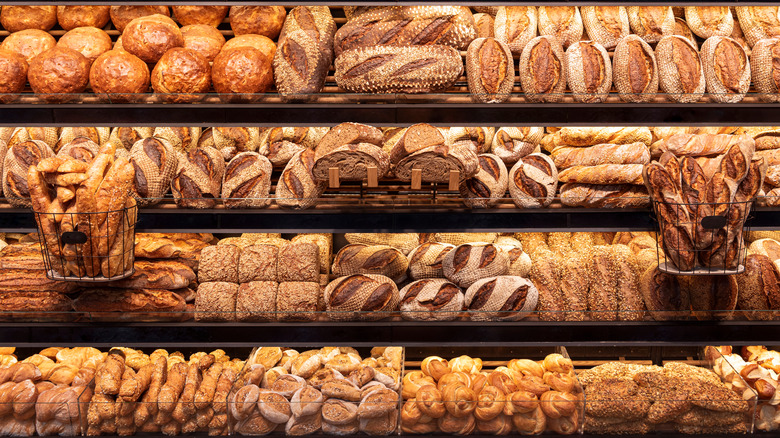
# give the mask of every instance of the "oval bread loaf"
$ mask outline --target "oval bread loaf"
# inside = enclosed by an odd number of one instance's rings
[[[202,127],[155,127],[152,136],[156,137],[160,137],[168,141],[171,145],[175,152],[185,154],[198,146],[202,131]],[[136,135],[145,135],[144,131],[136,131]],[[133,128],[139,130],[145,128]],[[203,146],[212,146],[207,144]]]
[[[295,154],[285,167],[276,186],[276,190],[274,195],[277,205],[283,208],[298,209],[304,209],[312,207],[317,201],[324,191],[327,185],[327,181],[319,181],[315,179],[312,173],[315,161],[314,159],[315,151],[310,149],[306,149]]]
[[[186,208],[213,208],[216,204],[216,198],[220,197],[221,191],[221,185],[225,169],[224,158],[216,149],[209,147],[191,149],[185,157],[180,157],[177,172],[171,184],[171,188],[175,199],[178,206]]]
[[[457,285],[442,278],[430,278],[415,281],[404,287],[400,292],[400,309],[402,317],[407,320],[428,321],[450,321],[459,317],[464,305],[464,294]]]
[[[736,276],[738,284],[738,307],[743,311],[743,315],[750,320],[770,320],[775,318],[776,312],[770,311],[780,309],[780,275],[770,259],[766,255],[756,254],[749,254],[745,261],[745,272]]]
[[[271,199],[269,195],[271,184],[272,165],[267,158],[255,152],[242,152],[237,155],[227,164],[222,185],[222,197],[226,208],[263,208],[270,205]]]
[[[544,134],[544,128],[538,127],[502,127],[497,130],[492,142],[490,152],[502,159],[507,166],[512,165],[522,158],[534,152],[541,141]]]
[[[631,29],[635,34],[648,43],[656,43],[665,36],[674,34],[675,20],[673,11],[671,6],[629,6],[627,9],[628,18]]]
[[[511,237],[502,236],[497,238],[494,244],[502,251],[507,254],[509,261],[509,266],[507,274],[513,276],[527,277],[532,266],[532,263],[529,255],[523,251],[522,245],[520,241]]]
[[[29,140],[11,144],[9,141],[9,147],[5,155],[2,170],[2,182],[3,188],[2,192],[7,199],[13,206],[18,207],[31,208],[32,204],[30,200],[30,194],[27,182],[28,170],[30,166],[38,164],[41,160],[51,157],[55,155],[53,151],[45,142],[38,140]]]
[[[608,49],[614,48],[621,39],[630,34],[630,28],[627,11],[624,6],[582,6],[581,9],[585,29],[590,39],[600,44]]]
[[[750,87],[751,75],[750,65],[747,54],[742,46],[734,39],[727,37],[714,36],[707,39],[700,48],[708,94],[717,102],[728,103],[735,103],[742,100]]]
[[[444,277],[442,265],[444,257],[456,246],[450,244],[435,242],[426,242],[417,247],[409,253],[408,259],[409,261],[409,274],[412,280],[417,280],[427,278],[439,278]]]
[[[317,180],[327,180],[329,176],[329,169],[334,168],[338,169],[339,179],[347,181],[360,181],[368,179],[369,168],[376,168],[377,178],[383,178],[390,169],[390,156],[378,146],[368,143],[358,143],[356,144],[346,144],[328,152],[316,159],[312,173]]]
[[[618,43],[613,56],[613,82],[621,100],[628,102],[646,102],[653,99],[658,90],[659,81],[658,68],[655,55],[649,44],[636,35],[628,35]]]
[[[519,66],[519,75],[523,90],[528,99],[533,102],[559,102],[563,98],[567,83],[566,72],[565,54],[561,45],[553,36],[541,36],[533,39],[524,48],[520,57]]]
[[[486,103],[497,103],[505,101],[509,98],[513,87],[515,78],[513,57],[507,44],[493,38],[477,38],[469,45],[466,57],[466,68],[469,91],[475,101]]]
[[[726,6],[685,6],[685,20],[693,33],[702,38],[706,39],[712,36],[729,36],[733,33],[734,22],[730,7]]]
[[[406,277],[406,273],[409,263],[407,257],[397,249],[388,246],[378,245],[349,244],[341,249],[335,257],[332,267],[333,274],[337,276],[346,276],[354,274],[377,274],[386,276],[397,282],[403,281]]]
[[[741,28],[748,43],[751,48],[759,41],[763,39],[780,37],[780,10],[778,6],[739,6],[735,8],[738,20],[738,24]]]
[[[344,321],[357,320],[379,320],[391,316],[391,312],[397,309],[400,298],[396,284],[389,278],[381,275],[369,274],[356,274],[338,278],[329,283],[324,292],[324,299],[328,316],[332,320]]]
[[[459,286],[465,288],[482,278],[505,274],[508,270],[509,264],[508,256],[494,245],[487,243],[472,243],[460,245],[448,253],[444,258],[442,265],[445,277]]]
[[[152,137],[137,141],[130,151],[130,162],[135,168],[134,178],[131,190],[131,194],[136,200],[139,206],[153,205],[159,203],[168,190],[172,179],[176,171],[178,163],[175,153],[169,142],[161,138]]]
[[[698,51],[688,39],[680,36],[672,35],[662,39],[656,47],[656,56],[658,60],[659,76],[661,89],[674,101],[684,103],[691,103],[700,100],[705,90],[706,85],[703,66]]]
[[[472,321],[497,321],[501,320],[512,321],[523,319],[536,309],[538,298],[538,291],[530,280],[517,276],[502,276],[486,278],[477,281],[468,288],[465,298],[465,306]]]
[[[559,40],[565,49],[569,46],[582,39],[583,35],[583,23],[579,8],[576,6],[539,6],[538,11],[538,24],[539,34],[552,36]]]
[[[681,36],[688,39],[692,44],[698,51],[698,43],[695,36],[691,30],[686,22],[682,18],[676,17],[675,20],[675,29],[673,35]]]
[[[537,12],[535,6],[500,6],[496,12],[494,33],[497,40],[507,44],[515,57],[519,56],[526,46],[537,34]]]
[[[495,20],[494,16],[486,13],[477,13],[473,15],[476,28],[476,38],[491,38],[495,37],[495,32],[494,28]]]
[[[485,208],[493,206],[503,198],[507,190],[508,178],[508,173],[506,167],[500,158],[491,154],[483,154],[478,156],[479,164],[479,169],[476,175],[468,179],[461,182],[459,189],[463,201],[469,208]]]
[[[566,75],[570,90],[576,101],[588,103],[603,102],[607,98],[612,85],[612,66],[606,49],[598,43],[589,41],[580,41],[569,46],[565,57],[567,70]]]
[[[780,101],[780,65],[776,65],[774,60],[780,57],[780,39],[776,38],[759,40],[753,47],[750,61],[752,69],[752,80],[757,91],[760,99],[765,102],[776,102]]]
[[[512,168],[509,173],[509,192],[515,204],[520,208],[538,208],[545,207],[551,204],[555,195],[558,181],[558,171],[553,161],[546,155],[539,153],[533,153],[519,160]]]

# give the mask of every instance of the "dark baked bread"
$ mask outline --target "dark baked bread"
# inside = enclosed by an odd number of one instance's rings
[[[137,18],[158,14],[166,16],[170,16],[170,12],[168,6],[158,5],[140,5],[136,6],[111,6],[110,13],[111,20],[114,26],[120,33],[124,32],[125,27],[133,20]]]
[[[221,32],[215,27],[208,24],[189,24],[180,29],[184,42],[183,47],[200,53],[212,63],[222,48],[226,41]]]
[[[259,34],[275,40],[281,31],[286,16],[286,12],[284,6],[231,6],[229,13],[230,25],[235,35],[252,34]]]
[[[5,155],[2,170],[2,175],[3,193],[7,200],[13,205],[17,207],[31,207],[30,194],[27,182],[28,167],[38,164],[42,160],[54,156],[54,153],[48,145],[42,141],[36,140],[31,140],[12,144]]]
[[[221,195],[221,186],[225,166],[223,157],[216,149],[208,147],[196,148],[188,152],[186,156],[180,159],[176,175],[170,185],[176,202],[180,207],[197,208],[213,208],[216,204],[216,199]]]
[[[736,276],[738,284],[738,306],[744,316],[751,320],[774,320],[776,313],[772,310],[780,310],[780,275],[769,257],[759,254],[749,254],[745,260],[745,272]]]
[[[0,292],[0,309],[3,313],[0,316],[0,320],[5,321],[63,321],[75,318],[76,315],[70,315],[73,311],[73,302],[65,295],[61,293],[45,291],[10,291],[6,292]]]
[[[319,159],[334,150],[342,146],[351,144],[366,143],[381,146],[383,139],[383,135],[382,131],[372,126],[348,122],[337,125],[329,130],[316,145],[316,152],[315,159]]]
[[[39,54],[56,46],[56,39],[47,32],[36,29],[29,29],[13,33],[5,38],[0,44],[0,48],[22,55],[28,64]]]
[[[261,51],[251,47],[240,47],[221,51],[214,60],[211,74],[213,79],[215,89],[223,100],[234,102],[250,102],[258,100],[261,96],[257,95],[268,91],[273,83],[273,73],[272,60],[264,55]]]
[[[64,30],[68,31],[78,27],[91,27],[104,28],[110,19],[110,6],[100,6],[96,5],[86,6],[67,6],[61,5],[57,7],[57,19],[59,24]]]
[[[242,152],[237,155],[227,164],[222,185],[222,197],[226,208],[246,208],[250,207],[261,208],[268,206],[271,201],[270,194],[272,165],[267,158],[254,152]]]
[[[27,6],[5,5],[0,11],[0,23],[8,32],[15,32],[27,29],[37,29],[47,31],[51,29],[57,22],[57,6]]]
[[[376,145],[368,143],[350,143],[330,151],[316,160],[312,173],[317,180],[327,180],[329,176],[329,169],[336,167],[339,171],[339,179],[349,181],[360,181],[368,178],[368,168],[373,167],[377,169],[377,178],[383,178],[390,169],[390,160],[388,154]]]
[[[381,275],[369,274],[356,274],[335,279],[325,288],[324,297],[328,317],[332,320],[344,321],[359,320],[379,320],[391,316],[391,312],[397,309],[400,300],[399,293],[395,283],[389,278]]]
[[[508,178],[508,173],[506,167],[500,158],[491,154],[482,154],[478,156],[479,164],[479,169],[474,176],[461,182],[459,189],[463,201],[469,208],[485,208],[493,206],[503,198],[507,190]]]
[[[5,79],[0,85],[0,103],[9,103],[17,99],[16,93],[20,93],[24,88],[27,82],[28,64],[24,57],[14,52],[0,48],[0,75]]]
[[[450,321],[459,317],[464,305],[464,294],[458,286],[442,278],[432,278],[415,281],[402,288],[400,292],[400,306],[401,315],[404,319],[420,321]]]
[[[223,22],[229,11],[229,6],[220,6],[215,5],[211,6],[172,6],[174,19],[181,25],[186,26],[191,25],[204,24],[216,27]]]
[[[457,170],[461,181],[472,177],[478,172],[479,161],[476,155],[469,146],[462,143],[457,143],[451,146],[444,145],[429,147],[415,152],[399,161],[396,166],[395,173],[398,178],[403,181],[412,181],[412,169],[420,169],[422,182],[448,183],[450,171]]]
[[[199,284],[195,304],[195,320],[200,321],[231,321],[236,320],[236,303],[239,285],[234,283],[220,282],[208,282]]]
[[[200,54],[192,50],[180,47],[176,47],[167,51],[155,66],[151,74],[152,87],[156,93],[161,93],[166,101],[173,102],[192,102],[202,99],[203,95],[198,93],[205,93],[210,90],[211,82],[211,67],[207,59]]]
[[[135,174],[131,191],[131,195],[135,198],[139,206],[152,205],[159,203],[168,191],[172,179],[176,171],[178,163],[177,157],[170,144],[165,140],[156,137],[152,137],[137,141],[130,151],[130,163],[135,167]]]
[[[77,51],[86,57],[89,61],[90,65],[102,54],[112,49],[112,42],[110,37],[104,30],[94,27],[81,27],[66,32],[59,40],[57,45],[67,47]]]
[[[28,78],[31,87],[36,94],[42,94],[41,98],[50,102],[64,102],[76,99],[73,95],[84,91],[88,82],[90,65],[89,60],[77,51],[61,46],[55,46],[54,48],[47,50],[34,58],[30,63],[28,73]]]
[[[94,92],[108,94],[111,101],[124,102],[133,100],[133,94],[149,92],[150,83],[150,72],[147,64],[139,58],[125,51],[112,50],[102,54],[94,61],[90,70],[90,84]]]
[[[327,186],[327,181],[319,181],[315,179],[312,172],[315,162],[314,158],[315,152],[309,148],[295,154],[285,167],[277,184],[274,196],[277,204],[282,208],[305,209],[314,205],[322,194]]]

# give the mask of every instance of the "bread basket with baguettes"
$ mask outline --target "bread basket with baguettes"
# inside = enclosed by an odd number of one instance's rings
[[[46,158],[28,169],[27,177],[31,201],[38,229],[47,277],[57,280],[76,281],[107,281],[125,278],[134,273],[134,232],[137,219],[137,204],[131,193],[135,172],[133,164],[125,158],[114,158],[114,146],[108,145],[101,149],[94,159],[87,162],[68,156]]]

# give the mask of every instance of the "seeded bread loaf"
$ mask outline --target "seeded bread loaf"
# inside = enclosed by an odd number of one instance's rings
[[[236,302],[239,284],[224,282],[206,282],[199,284],[195,302],[195,320],[200,321],[232,321],[236,320]]]
[[[320,265],[319,250],[316,244],[305,242],[291,242],[279,248],[277,273],[279,282],[319,282]]]
[[[558,171],[552,160],[546,155],[539,153],[533,153],[519,160],[512,168],[509,173],[508,185],[510,194],[515,204],[520,208],[538,208],[550,205],[555,195],[558,181]]]
[[[534,255],[533,262],[530,274],[530,279],[537,289],[538,293],[538,300],[537,309],[540,319],[546,321],[564,321],[566,318],[566,299],[563,295],[559,279],[560,264],[558,260],[559,256],[548,249],[539,249],[533,253]]]
[[[241,249],[233,245],[214,245],[203,248],[201,252],[198,274],[198,280],[200,283],[209,282],[223,282],[238,283],[239,279],[239,262]]]
[[[381,245],[371,246],[359,244],[349,244],[341,249],[335,257],[332,268],[333,274],[337,276],[346,276],[354,274],[375,274],[387,276],[398,283],[404,280],[409,263],[407,257],[397,249]]]
[[[581,6],[581,12],[585,29],[590,39],[600,44],[608,49],[614,48],[621,39],[631,33],[630,29],[628,15],[625,6]]]
[[[312,173],[315,162],[315,154],[314,150],[306,149],[295,154],[285,167],[279,180],[276,186],[276,190],[274,195],[277,205],[283,208],[298,209],[305,209],[314,205],[322,194],[327,186],[327,181],[317,181]]]
[[[749,89],[751,78],[750,62],[744,48],[734,39],[727,37],[714,36],[707,39],[701,47],[701,56],[708,93],[713,100],[724,103],[735,103],[741,101]]]
[[[262,208],[271,204],[270,194],[272,165],[267,158],[254,152],[242,152],[237,155],[227,164],[222,186],[222,197],[226,208]]]
[[[461,287],[466,288],[482,278],[499,275],[504,275],[508,270],[508,256],[492,244],[486,243],[461,244],[445,255],[442,264],[443,271],[446,278]]]
[[[171,184],[171,188],[175,199],[178,206],[188,208],[213,208],[216,204],[216,199],[221,195],[221,187],[225,166],[224,159],[220,152],[210,147],[194,148],[187,153],[185,157],[180,157],[177,172]]]
[[[487,103],[499,103],[508,99],[514,86],[514,62],[508,45],[496,39],[490,38],[477,38],[469,45],[466,58],[466,68],[469,91],[475,101]]]
[[[281,321],[311,321],[317,319],[317,306],[320,294],[320,287],[318,282],[305,282],[293,281],[291,282],[281,282],[276,296],[276,305],[277,319]]]
[[[450,244],[434,242],[426,242],[417,247],[409,253],[409,275],[413,280],[417,280],[425,278],[440,278],[444,277],[442,265],[443,260],[447,253],[456,247]]]
[[[575,101],[587,103],[603,102],[607,97],[612,86],[612,66],[607,52],[604,47],[595,42],[582,41],[571,44],[565,54],[567,80]]]
[[[501,158],[507,166],[515,164],[520,159],[534,152],[541,141],[544,134],[544,129],[539,127],[501,127],[496,132],[493,138],[492,144],[490,149],[491,153]]]
[[[535,6],[502,6],[497,9],[495,20],[495,35],[496,39],[508,45],[512,53],[515,57],[519,56],[525,47],[533,38],[537,36],[537,12]]]
[[[137,200],[139,206],[153,205],[159,203],[164,195],[168,192],[171,181],[176,171],[178,161],[173,149],[167,141],[158,137],[152,137],[137,141],[130,151],[130,163],[135,167],[135,174],[130,194]]]
[[[527,98],[533,102],[558,102],[562,100],[567,85],[565,54],[559,41],[552,36],[540,36],[531,40],[522,51],[519,63],[519,75],[523,90]]]
[[[483,278],[471,285],[466,292],[464,303],[471,321],[496,321],[500,320],[513,321],[523,319],[536,309],[538,298],[538,291],[532,282],[528,279],[516,276],[503,276]]]
[[[643,183],[642,172],[643,165],[639,164],[600,164],[592,166],[576,166],[570,167],[559,172],[558,177],[559,181],[566,183],[607,184],[630,184],[639,185]]]
[[[539,6],[538,11],[538,26],[540,35],[547,35],[556,37],[560,41],[564,48],[568,48],[569,46],[582,39],[584,27],[581,14],[578,6]]]
[[[482,154],[478,156],[479,164],[479,169],[474,176],[461,182],[459,189],[463,201],[469,208],[485,208],[493,206],[503,198],[507,190],[508,178],[508,173],[506,167],[500,158],[491,154]]]
[[[672,35],[674,32],[675,23],[674,14],[671,6],[630,6],[626,8],[631,29],[635,34],[648,43],[656,43],[665,36]]]
[[[277,295],[279,284],[274,281],[250,281],[239,286],[236,299],[236,321],[275,321],[277,318],[276,311]]]
[[[402,317],[407,320],[424,321],[450,321],[459,317],[464,305],[464,294],[458,286],[442,278],[431,278],[415,281],[409,284],[400,291],[400,309]]]
[[[391,316],[391,312],[397,309],[400,300],[399,293],[395,283],[389,278],[381,275],[369,274],[356,274],[335,279],[325,288],[324,299],[328,316],[332,320],[344,321],[357,320],[379,320]]]
[[[659,83],[658,68],[654,52],[648,43],[635,35],[628,35],[621,40],[616,47],[613,57],[613,82],[621,100],[628,102],[646,102],[652,100],[657,92]]]

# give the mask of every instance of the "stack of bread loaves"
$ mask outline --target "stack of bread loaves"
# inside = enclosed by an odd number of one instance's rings
[[[539,435],[547,431],[565,435],[573,434],[581,429],[583,418],[582,412],[584,401],[581,387],[574,373],[574,368],[570,359],[556,353],[548,355],[544,360],[514,359],[490,372],[484,371],[481,359],[462,356],[448,360],[435,356],[425,358],[420,365],[421,370],[407,371],[404,377],[402,394],[405,401],[401,411],[401,428],[404,433],[422,434],[440,431],[448,434],[463,435],[477,434],[506,435],[516,431],[523,435]]]
[[[770,206],[775,206],[780,205],[780,128],[776,127],[745,127],[745,134],[749,135],[755,140],[756,155],[764,158],[767,168],[763,186],[764,196],[761,200]]]

